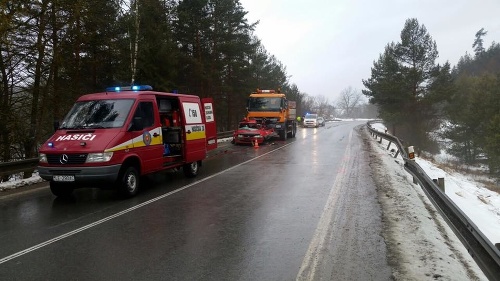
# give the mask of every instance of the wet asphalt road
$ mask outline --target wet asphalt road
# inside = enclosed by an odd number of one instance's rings
[[[386,251],[381,232],[380,212],[365,150],[360,135],[365,121],[327,123],[326,127],[299,129],[296,138],[261,146],[257,148],[224,144],[204,162],[196,179],[186,179],[180,171],[158,174],[142,181],[144,189],[136,198],[120,200],[113,191],[90,189],[76,190],[73,200],[61,200],[53,196],[47,187],[0,197],[0,280],[390,280],[390,269],[386,261]]]

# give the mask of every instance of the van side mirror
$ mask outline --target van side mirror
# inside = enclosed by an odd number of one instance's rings
[[[143,122],[142,117],[134,117],[131,122],[127,131],[139,131],[143,129]]]

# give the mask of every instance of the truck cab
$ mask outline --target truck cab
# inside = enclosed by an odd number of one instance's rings
[[[257,89],[257,91],[250,94],[247,101],[247,118],[255,120],[264,127],[270,128],[274,129],[274,134],[282,140],[286,140],[289,137],[295,137],[297,128],[296,117],[296,102],[288,100],[285,95],[280,89],[276,90],[263,90]]]
[[[207,152],[217,147],[216,128],[212,99],[201,99],[197,96],[172,93],[156,92],[149,86],[134,86],[109,88],[104,92],[85,95],[78,99],[55,132],[40,148],[39,176],[50,182],[51,191],[57,196],[69,196],[75,188],[86,187],[115,188],[125,197],[135,196],[139,189],[141,176],[173,168],[182,167],[186,176],[195,177],[202,160],[206,158]]]

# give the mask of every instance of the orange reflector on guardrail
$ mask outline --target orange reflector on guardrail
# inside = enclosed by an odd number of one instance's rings
[[[410,160],[414,160],[415,157],[414,148],[413,146],[409,146],[408,148],[408,152],[409,158]]]

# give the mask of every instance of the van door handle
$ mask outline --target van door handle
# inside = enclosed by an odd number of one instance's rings
[[[189,130],[185,133],[190,134],[192,132]]]
[[[153,135],[153,137],[156,137],[161,136],[159,134],[155,132]]]

